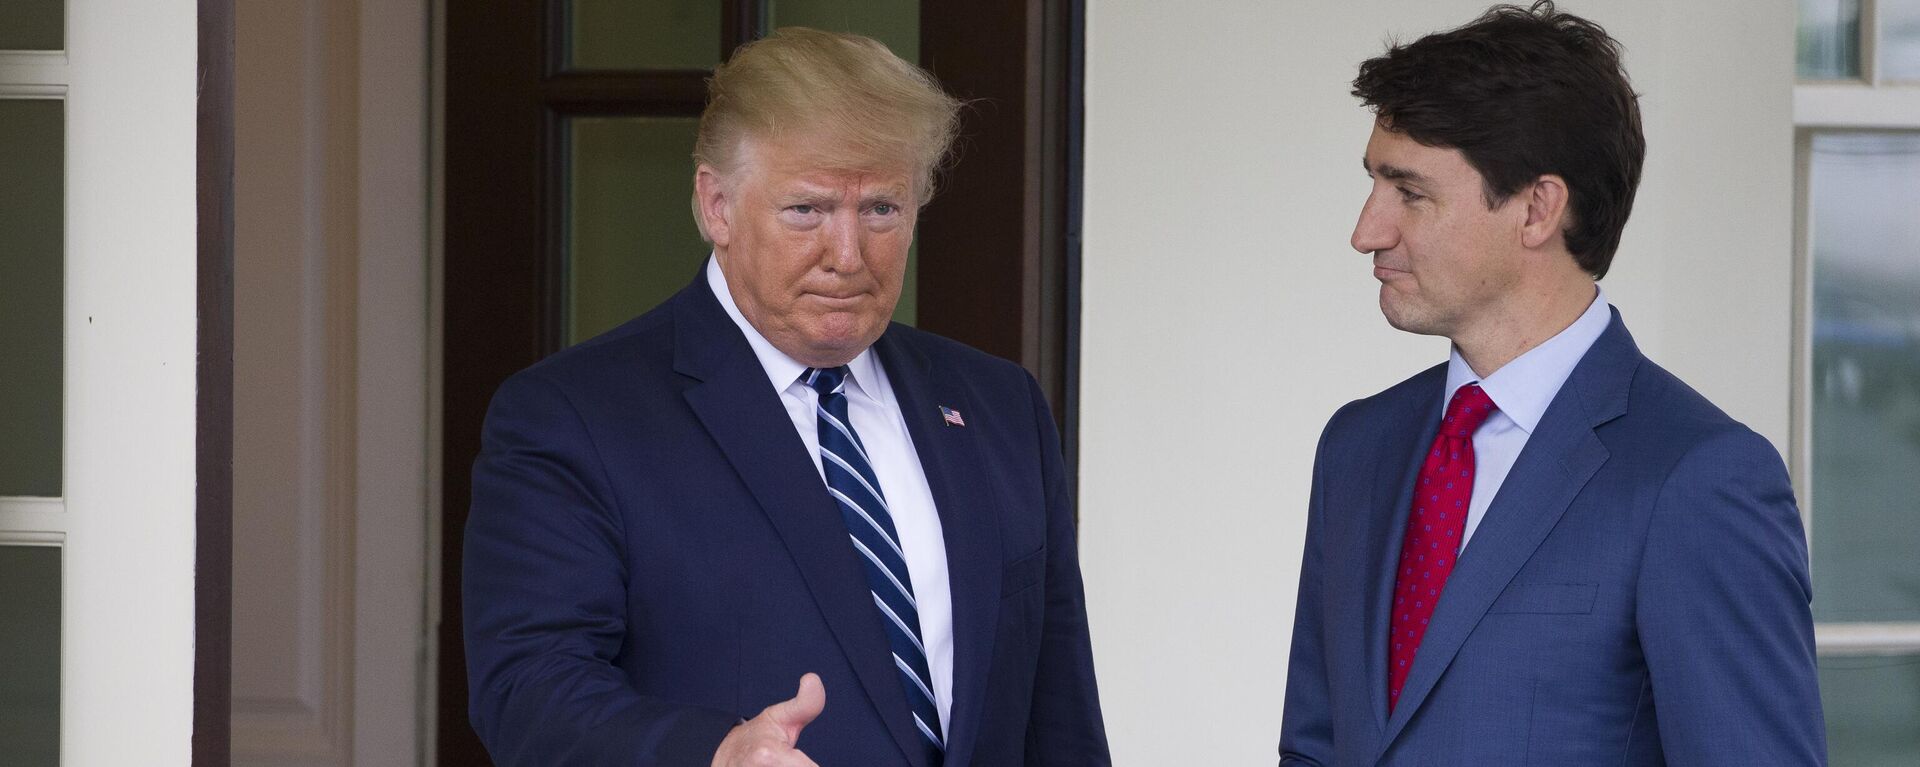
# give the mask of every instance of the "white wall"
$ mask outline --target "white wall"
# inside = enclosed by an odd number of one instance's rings
[[[1274,763],[1312,454],[1320,430],[1334,409],[1446,358],[1445,341],[1393,332],[1379,315],[1368,260],[1346,244],[1369,183],[1358,165],[1372,119],[1347,92],[1358,62],[1381,52],[1389,35],[1403,40],[1467,22],[1487,6],[1480,0],[1362,0],[1338,4],[1224,0],[1201,4],[1088,0],[1081,462],[1081,547],[1109,737],[1121,765],[1236,765]],[[1621,40],[1642,102],[1650,152],[1639,200],[1606,289],[1647,353],[1784,448],[1789,434],[1793,4],[1711,0],[1689,3],[1589,0],[1561,5],[1602,23]]]

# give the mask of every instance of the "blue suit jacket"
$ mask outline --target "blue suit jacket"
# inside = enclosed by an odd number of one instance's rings
[[[494,758],[504,765],[706,765],[729,728],[790,696],[803,672],[820,673],[827,704],[796,745],[822,765],[921,765],[906,700],[863,569],[835,505],[746,339],[700,277],[670,301],[605,335],[555,355],[504,382],[489,409],[465,538],[464,591],[472,722]],[[1108,758],[1091,661],[1071,502],[1052,418],[1037,387],[1019,366],[935,336],[894,324],[873,347],[887,370],[938,508],[947,547],[955,649],[947,765],[1107,764]],[[962,412],[965,427],[944,425],[940,405]]]
[[[1378,395],[1349,404],[1332,417],[1318,448],[1280,743],[1281,765],[1818,765],[1826,759],[1817,683],[1804,534],[1784,467],[1771,445],[1640,354],[1617,314],[1545,412],[1450,576],[1395,710],[1386,708],[1389,596],[1419,462],[1440,421],[1446,366],[1434,367]]]

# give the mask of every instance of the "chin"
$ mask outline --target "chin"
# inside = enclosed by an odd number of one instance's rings
[[[870,331],[864,328],[830,332],[810,333],[805,339],[805,345],[810,356],[815,358],[811,364],[828,366],[846,364],[878,340],[882,327]]]
[[[1423,335],[1445,335],[1440,329],[1435,327],[1436,323],[1432,322],[1430,317],[1423,316],[1420,312],[1411,310],[1389,299],[1383,294],[1380,303],[1380,309],[1389,325],[1400,331]]]

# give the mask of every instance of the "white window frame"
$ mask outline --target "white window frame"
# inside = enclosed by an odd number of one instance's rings
[[[1810,182],[1813,134],[1831,130],[1920,132],[1920,81],[1886,81],[1881,78],[1877,61],[1880,33],[1878,0],[1860,0],[1860,78],[1851,80],[1798,80],[1794,86],[1793,107],[1796,142],[1795,201],[1794,376],[1792,411],[1792,471],[1800,496],[1803,521],[1810,539],[1813,534],[1812,517],[1820,512],[1812,505],[1812,369],[1813,271]],[[1826,657],[1920,654],[1920,621],[1912,622],[1828,622],[1816,624],[1817,653]]]
[[[0,547],[9,548],[64,548],[67,543],[67,503],[64,496],[0,496]],[[61,103],[67,97],[67,52],[63,50],[0,50],[0,100],[50,100]],[[65,587],[65,552],[60,552],[61,590]],[[60,596],[60,622],[65,624],[65,596]],[[61,354],[61,387],[65,385],[65,354]],[[65,696],[65,669],[61,669],[61,696]],[[65,321],[65,302],[61,302],[61,326]],[[65,413],[61,413],[61,429],[65,429]],[[66,493],[65,482],[61,482],[61,495]],[[61,471],[65,471],[65,461],[61,461]],[[61,627],[61,636],[65,636],[65,627]]]
[[[64,100],[68,87],[66,51],[0,51],[0,100]],[[64,498],[0,496],[0,545],[60,547],[67,535]]]
[[[64,212],[62,338],[62,497],[0,497],[0,544],[60,547],[61,560],[60,764],[82,767],[129,764],[182,765],[190,764],[193,723],[197,304],[196,179],[198,16],[193,3],[154,3],[149,0],[65,0],[65,38],[62,51],[0,51],[0,99],[56,99],[64,102]]]

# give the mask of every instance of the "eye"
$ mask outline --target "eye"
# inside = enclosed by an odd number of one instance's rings
[[[1411,203],[1425,198],[1423,195],[1406,187],[1396,187],[1402,196],[1403,202]]]
[[[819,226],[826,216],[826,210],[821,205],[810,203],[798,203],[789,205],[780,209],[777,218],[786,226],[799,230],[809,230]]]
[[[898,207],[890,203],[881,202],[875,204],[869,209],[871,213],[882,216],[891,216],[898,212]]]

